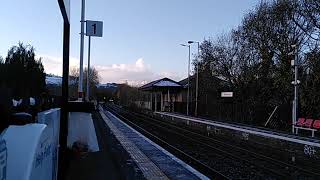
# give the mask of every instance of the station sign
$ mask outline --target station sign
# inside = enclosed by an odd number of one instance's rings
[[[233,97],[233,92],[221,92],[221,97]]]
[[[86,35],[89,36],[102,37],[103,33],[103,22],[101,21],[93,21],[87,20],[86,23]]]

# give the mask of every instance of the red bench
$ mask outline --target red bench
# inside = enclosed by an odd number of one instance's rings
[[[312,137],[314,137],[314,132],[320,129],[320,120],[308,119],[302,118],[298,118],[298,120],[294,126],[295,130],[295,133],[298,134],[298,130],[300,129],[313,131],[312,132]]]
[[[320,129],[320,120],[308,119],[303,118],[299,118],[297,122],[296,121],[296,126],[300,126],[308,128]]]
[[[313,124],[313,128],[318,129],[320,129],[320,120],[314,120]]]

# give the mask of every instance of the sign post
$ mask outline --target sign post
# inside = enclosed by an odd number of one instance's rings
[[[60,128],[59,141],[60,143],[59,156],[58,179],[64,179],[65,172],[66,166],[66,154],[67,146],[68,124],[68,112],[67,108],[68,100],[68,89],[69,67],[69,59],[70,37],[70,0],[58,0],[59,5],[63,18],[64,22],[63,41],[63,66],[62,89],[62,100],[60,121]]]
[[[87,20],[86,23],[86,35],[87,35],[89,39],[88,50],[88,61],[87,76],[86,97],[87,101],[89,101],[90,93],[90,62],[91,40],[91,36],[98,37],[102,37],[103,33],[103,22],[101,21],[93,21]]]

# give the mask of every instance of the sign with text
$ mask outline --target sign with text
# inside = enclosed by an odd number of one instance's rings
[[[233,92],[221,92],[221,97],[233,97]]]
[[[103,22],[101,21],[93,21],[87,20],[86,23],[86,34],[87,36],[91,36],[102,37],[103,33]]]

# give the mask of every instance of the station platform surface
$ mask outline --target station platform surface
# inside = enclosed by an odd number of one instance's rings
[[[98,112],[92,112],[92,122],[93,120],[95,134],[98,142],[98,146],[99,151],[93,152],[88,152],[81,155],[77,155],[73,152],[69,151],[68,156],[68,162],[69,162],[67,171],[65,179],[68,180],[113,180],[124,179],[122,175],[121,176],[121,171],[115,162],[114,158],[110,152],[110,148],[106,142],[107,136],[106,132],[107,130],[104,125],[100,120]]]
[[[191,179],[208,179],[208,178],[182,161],[147,138],[126,124],[118,118],[109,112],[104,110],[100,107],[100,112],[101,116],[116,138],[124,148],[130,155],[130,156],[142,173],[145,179],[182,179],[186,180]]]
[[[163,117],[165,116],[166,117],[180,119],[186,121],[190,121],[207,125],[238,131],[252,134],[266,137],[271,138],[282,140],[295,143],[313,146],[316,147],[320,147],[320,140],[318,139],[299,136],[292,134],[270,130],[259,128],[252,127],[245,125],[235,124],[217,121],[202,118],[190,116],[183,115],[183,114],[167,112],[155,112],[155,114],[157,114]]]

